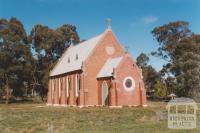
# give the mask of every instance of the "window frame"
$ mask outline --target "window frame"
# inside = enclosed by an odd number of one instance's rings
[[[135,88],[135,81],[133,77],[129,76],[127,77],[125,77],[123,81],[123,86],[126,91],[133,91]],[[131,87],[127,87],[126,84],[127,79],[128,80],[131,80],[132,84]]]

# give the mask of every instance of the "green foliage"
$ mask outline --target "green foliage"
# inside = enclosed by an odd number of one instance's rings
[[[32,44],[33,50],[35,50],[35,63],[33,75],[34,79],[33,83],[32,83],[34,88],[37,89],[39,88],[39,92],[42,97],[46,96],[48,87],[48,83],[49,71],[52,69],[56,62],[58,58],[60,58],[66,48],[68,48],[73,38],[73,44],[75,44],[79,42],[79,37],[76,30],[76,27],[71,25],[64,25],[56,29],[55,30],[43,25],[35,25],[33,28],[29,37],[29,40]]]
[[[173,94],[171,93],[175,94],[177,89],[178,89],[177,85],[176,78],[171,76],[169,76],[164,80],[165,82],[165,84],[167,88],[167,94]]]
[[[20,96],[22,97],[25,93],[29,92],[30,93],[32,89],[37,91],[43,99],[47,93],[49,72],[55,64],[58,58],[60,58],[66,48],[68,48],[72,41],[75,46],[79,41],[79,37],[75,26],[71,25],[64,25],[56,29],[50,29],[49,27],[42,25],[35,25],[31,31],[30,35],[28,37],[23,26],[21,22],[15,18],[11,18],[10,20],[0,19],[0,96],[5,95],[5,89],[13,89],[13,96]]]
[[[156,81],[160,79],[159,73],[150,65],[148,65],[149,61],[149,57],[146,54],[142,53],[137,57],[136,61],[137,59],[137,64],[140,68],[141,67],[143,75],[143,80],[145,84],[145,89],[146,87],[147,92],[150,92],[154,90],[154,88],[153,87],[156,82]]]
[[[167,90],[164,83],[161,82],[162,79],[161,78],[160,72],[157,72],[152,66],[148,64],[149,62],[149,58],[146,54],[142,53],[137,57],[137,65],[142,68],[143,76],[143,80],[145,84],[145,87],[147,91],[147,93],[151,98],[154,97],[165,97],[167,94]]]
[[[146,54],[142,53],[137,57],[136,61],[137,59],[137,65],[141,67],[142,68],[143,68],[147,67],[149,60],[149,58]]]
[[[153,55],[161,57],[164,59],[169,59],[170,61],[172,57],[173,59],[174,53],[174,49],[175,51],[176,47],[181,40],[191,35],[192,34],[188,27],[189,23],[188,22],[180,21],[175,21],[177,22],[172,22],[168,24],[162,25],[164,26],[157,27],[153,29],[152,33],[154,37],[158,42],[159,43],[159,47],[157,51],[152,53]]]
[[[177,93],[182,96],[188,96],[192,97],[197,100],[199,100],[200,96],[200,43],[198,43],[199,36],[192,36],[181,41],[179,45],[175,51],[176,56],[173,61],[174,66],[171,69],[174,74],[176,77],[178,84],[178,88]]]
[[[30,47],[28,43],[27,42],[27,37],[23,25],[20,21],[15,18],[12,18],[8,21],[4,19],[0,19],[0,37],[1,41],[0,50],[0,81],[1,85],[0,86],[1,92],[5,92],[2,90],[6,88],[13,89],[13,95],[18,96],[22,96],[24,92],[19,92],[25,88],[24,83],[28,81],[27,80],[26,77],[30,77],[29,72],[26,72],[27,69],[25,69],[28,64],[31,64],[31,56]]]
[[[153,35],[159,43],[159,47],[158,51],[153,53],[153,54],[163,58],[164,59],[168,58],[169,63],[163,67],[162,72],[163,72],[163,76],[165,76],[165,74],[171,75],[171,73],[174,77],[174,79],[172,80],[166,80],[171,89],[172,87],[176,90],[175,91],[178,96],[184,96],[191,97],[199,101],[200,95],[200,44],[199,42],[200,38],[199,36],[192,33],[188,27],[188,23],[186,22],[176,21],[178,22],[173,22],[156,28],[152,31]]]
[[[167,94],[167,89],[165,85],[165,84],[158,80],[158,82],[157,80],[153,87],[155,91],[155,93],[154,93],[156,97],[165,97]]]

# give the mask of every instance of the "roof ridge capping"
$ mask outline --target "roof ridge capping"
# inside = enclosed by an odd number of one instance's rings
[[[77,44],[72,46],[71,48],[77,47],[78,45],[82,45],[87,42],[92,40],[98,38],[101,40],[100,38],[106,33],[102,33],[100,34],[95,36],[91,38],[90,38],[87,40],[80,42]]]

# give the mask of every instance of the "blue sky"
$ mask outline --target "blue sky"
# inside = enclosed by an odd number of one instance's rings
[[[111,23],[112,29],[119,39],[120,43],[124,46],[129,46],[129,52],[135,59],[141,52],[148,53],[157,49],[158,43],[154,41],[151,32],[154,27],[162,25],[168,23],[172,21],[181,20],[190,22],[190,27],[193,32],[200,34],[200,17],[199,13],[200,7],[200,0],[0,0],[0,18],[6,18],[8,19],[13,16],[16,17],[22,21],[28,34],[33,26],[36,24],[43,24],[48,26],[51,28],[55,28],[65,23],[69,24],[73,24],[77,26],[77,29],[81,39],[87,39],[91,37],[95,36],[105,31],[106,25],[106,18],[110,17],[112,21]],[[158,71],[162,66],[164,62],[157,58],[151,57],[151,63]]]

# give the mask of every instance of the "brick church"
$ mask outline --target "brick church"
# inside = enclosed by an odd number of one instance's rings
[[[123,49],[114,33],[113,33],[109,24],[105,32],[99,35],[81,43],[76,45],[71,45],[64,53],[50,73],[49,78],[48,97],[47,101],[47,105],[80,106],[78,107],[89,106],[146,106],[146,93],[142,77],[142,73],[141,69],[137,66],[135,62],[126,50]]]

